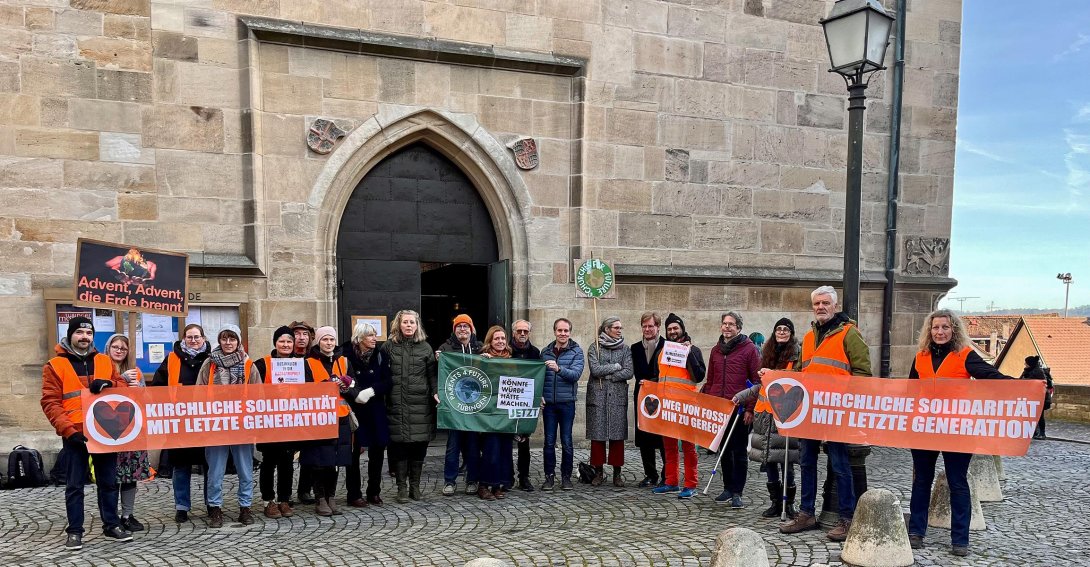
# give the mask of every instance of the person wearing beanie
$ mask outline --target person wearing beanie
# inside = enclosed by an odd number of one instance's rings
[[[118,513],[119,491],[116,475],[118,460],[117,453],[101,453],[89,454],[83,424],[83,410],[80,391],[88,388],[94,396],[109,388],[128,387],[109,356],[97,352],[93,343],[95,329],[92,322],[88,317],[78,316],[69,320],[66,335],[54,348],[55,355],[43,367],[41,406],[46,417],[63,441],[64,447],[72,453],[66,472],[65,504],[67,521],[65,549],[71,551],[82,550],[82,536],[84,532],[84,479],[89,476],[89,460],[94,464],[99,512],[105,536],[121,542],[132,541],[132,533],[122,528]]]
[[[596,470],[590,485],[599,487],[605,480],[604,466],[607,462],[612,468],[612,480],[615,487],[624,487],[621,471],[624,464],[624,442],[627,438],[628,428],[627,418],[629,383],[633,376],[632,351],[626,347],[622,333],[623,325],[618,317],[606,317],[598,328],[597,344],[590,346],[586,354],[590,377],[586,390],[586,434],[591,443],[590,465]]]
[[[449,430],[447,437],[444,470],[444,482],[443,495],[452,496],[456,490],[456,484],[459,468],[459,455],[465,463],[465,493],[476,495],[479,491],[479,465],[481,461],[480,436],[479,432]],[[467,354],[475,354],[481,351],[483,346],[476,338],[473,320],[467,314],[459,314],[453,319],[452,335],[436,350],[436,361],[441,352],[457,352]]]
[[[350,466],[352,453],[352,432],[349,416],[351,409],[347,400],[342,399],[337,407],[338,423],[338,437],[307,442],[302,445],[300,452],[300,476],[305,469],[312,480],[316,503],[315,513],[320,516],[340,515],[334,499],[338,477],[338,467]],[[343,395],[347,395],[352,384],[353,369],[347,358],[341,355],[336,330],[330,326],[322,326],[315,331],[316,343],[306,360],[316,382],[334,381]]]
[[[680,441],[681,452],[684,456],[684,481],[679,481],[679,440],[663,437],[665,472],[664,485],[653,490],[661,494],[677,492],[679,499],[690,499],[695,495],[698,478],[697,468],[698,462],[695,444],[687,441]],[[706,368],[700,349],[694,346],[685,328],[684,321],[677,315],[670,313],[665,320],[666,337],[669,341],[686,345],[690,348],[685,370],[671,368],[666,371],[680,370],[679,375],[680,381],[662,376],[660,379],[673,385],[681,385],[690,390],[695,390],[697,384],[705,380]]]
[[[743,406],[755,401],[749,459],[758,463],[767,476],[767,485],[771,506],[760,514],[763,518],[780,518],[786,510],[786,517],[793,519],[796,515],[794,501],[797,491],[795,481],[794,464],[799,462],[799,442],[797,438],[785,438],[777,430],[763,382],[765,373],[770,370],[797,370],[800,348],[794,333],[794,325],[786,316],[775,323],[772,334],[773,340],[766,342],[761,350],[761,367],[758,374],[762,381],[734,396],[733,400],[736,405]],[[782,477],[780,473],[781,464],[785,466]]]
[[[211,350],[202,327],[197,324],[189,324],[184,327],[181,340],[175,342],[173,348],[155,372],[150,386],[176,388],[196,385],[199,372],[210,354]],[[175,507],[175,522],[180,523],[188,521],[191,508],[191,482],[193,466],[199,466],[202,470],[206,470],[205,451],[203,447],[165,449],[160,456],[160,469],[166,469],[172,481]],[[207,483],[205,483],[205,493],[204,498],[207,503]]]
[[[293,481],[293,456],[299,445],[293,442],[259,443],[257,449],[262,452],[263,460],[259,476],[259,481],[262,498],[266,503],[264,514],[269,518],[291,517],[294,513],[290,499]],[[269,384],[282,383],[273,371],[272,358],[295,358],[294,353],[296,341],[292,328],[282,325],[273,332],[274,348],[270,354],[252,363],[264,383]],[[303,362],[304,382],[313,382],[313,376],[309,366]],[[276,481],[274,490],[274,477]]]

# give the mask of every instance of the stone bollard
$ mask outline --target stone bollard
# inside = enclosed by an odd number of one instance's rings
[[[885,489],[870,489],[858,501],[851,527],[842,548],[841,559],[846,563],[861,567],[905,567],[913,565],[914,559],[899,499],[891,492]]]
[[[508,567],[508,564],[504,561],[499,559],[482,557],[474,559],[466,563],[464,567]]]
[[[950,492],[946,472],[938,474],[933,489],[929,509],[928,526],[950,529],[951,524]],[[986,530],[986,525],[982,509],[978,498],[970,481],[971,518],[969,528],[973,531]]]
[[[1000,502],[1004,499],[999,477],[992,457],[987,455],[974,455],[970,463],[968,476],[969,482],[981,502]]]
[[[739,527],[725,530],[718,534],[712,559],[711,567],[769,567],[769,561],[763,540],[755,531]]]
[[[994,461],[998,477],[1001,482],[1006,482],[1007,478],[1004,471],[1002,457],[998,455],[994,455]]]

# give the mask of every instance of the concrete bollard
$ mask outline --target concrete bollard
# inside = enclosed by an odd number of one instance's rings
[[[929,508],[928,526],[950,529],[951,523],[950,491],[946,473],[942,472],[936,479],[932,492]],[[970,481],[971,518],[969,528],[973,531],[979,531],[987,529],[979,499],[974,490],[972,483]]]
[[[464,567],[508,567],[508,564],[504,561],[499,559],[482,557],[474,559],[466,563]]]
[[[718,534],[712,558],[711,567],[770,567],[769,561],[763,540],[755,531],[739,527],[725,530]]]
[[[1007,479],[1004,471],[1002,457],[999,455],[994,455],[994,462],[999,480],[1004,483]]]
[[[905,567],[913,565],[914,559],[899,499],[891,492],[885,489],[870,489],[858,501],[851,527],[842,548],[841,559],[846,563],[861,567]]]
[[[968,473],[969,482],[981,502],[1000,502],[1004,499],[999,477],[992,457],[987,455],[974,455],[971,460]]]

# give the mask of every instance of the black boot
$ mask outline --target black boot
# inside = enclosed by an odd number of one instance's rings
[[[401,504],[409,503],[409,465],[408,461],[400,460],[395,463],[394,469],[397,486],[397,494],[396,501]]]
[[[423,494],[421,490],[421,480],[423,461],[411,461],[409,464],[409,497],[413,500],[423,500]]]
[[[766,484],[771,502],[771,506],[760,514],[762,517],[769,518],[779,517],[782,513],[783,509],[783,504],[782,500],[783,494],[783,484],[778,482],[768,482]]]
[[[797,515],[797,511],[795,508],[794,500],[796,495],[796,485],[790,485],[786,487],[786,516],[790,519],[794,519]]]

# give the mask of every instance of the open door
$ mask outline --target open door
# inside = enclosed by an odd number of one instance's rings
[[[488,284],[489,288],[488,299],[488,326],[499,325],[506,329],[510,329],[511,319],[511,300],[509,266],[509,260],[502,260],[488,264]]]

